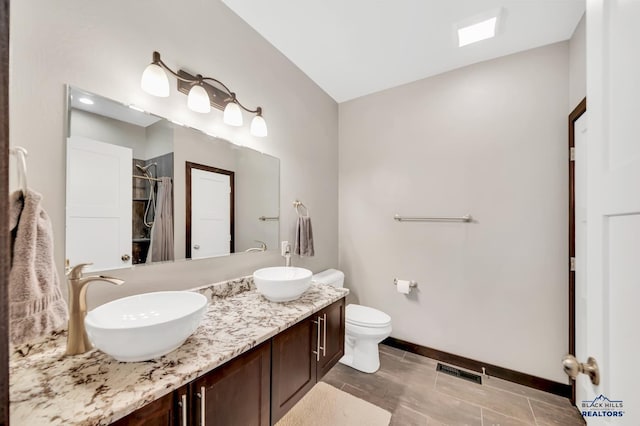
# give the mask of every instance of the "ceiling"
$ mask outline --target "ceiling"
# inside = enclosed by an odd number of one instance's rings
[[[221,0],[279,50],[338,102],[341,102],[468,65],[525,50],[569,39],[585,10],[585,0],[323,0],[319,1],[291,0]],[[499,7],[502,7],[502,20],[497,37],[460,48],[457,47],[455,24]]]

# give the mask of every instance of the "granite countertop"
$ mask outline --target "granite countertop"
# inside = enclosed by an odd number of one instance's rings
[[[210,298],[210,304],[199,328],[180,348],[156,360],[134,363],[122,363],[95,349],[84,354],[69,357],[65,356],[66,330],[35,344],[19,348],[10,357],[10,419],[12,425],[106,425],[165,395],[263,342],[296,323],[345,296],[349,290],[314,283],[298,300],[284,303],[269,302],[255,290],[249,277],[233,282],[195,289]]]

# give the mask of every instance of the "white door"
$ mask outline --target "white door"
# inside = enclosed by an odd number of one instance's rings
[[[131,265],[132,233],[132,153],[131,149],[80,137],[69,137],[67,144],[66,253],[67,258],[72,266],[81,263],[94,263],[87,271],[118,268]]]
[[[596,386],[581,379],[579,388],[584,393],[576,403],[590,425],[640,425],[640,372],[637,361],[640,354],[640,306],[640,147],[640,122],[638,102],[640,98],[640,56],[638,48],[640,37],[640,0],[587,0],[587,79],[588,121],[587,163],[586,316],[586,323],[578,324],[585,337],[586,353],[597,360],[601,375],[600,384]]]
[[[191,257],[194,259],[226,255],[230,253],[230,224],[231,220],[230,213],[231,188],[229,175],[206,171],[193,168],[191,172]]]
[[[583,362],[589,357],[586,346],[587,342],[587,331],[586,327],[587,315],[587,281],[586,277],[587,221],[587,184],[587,132],[588,112],[584,112],[574,123],[575,173],[575,255],[576,262],[575,279],[575,315],[576,319],[575,354],[576,358]],[[576,405],[581,408],[581,403],[589,397],[590,379],[585,375],[579,375],[576,381]]]

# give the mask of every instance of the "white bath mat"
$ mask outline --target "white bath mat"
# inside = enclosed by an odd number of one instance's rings
[[[383,409],[336,388],[323,382],[318,382],[275,426],[388,426],[391,418],[391,413]]]

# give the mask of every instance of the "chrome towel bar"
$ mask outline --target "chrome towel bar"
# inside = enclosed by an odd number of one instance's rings
[[[270,217],[260,216],[258,219],[258,220],[263,221],[278,221],[279,219],[279,217]]]
[[[417,217],[401,216],[397,214],[394,216],[394,220],[401,222],[403,221],[412,222],[466,222],[471,222],[473,217],[469,214],[462,216],[458,217],[450,216],[445,216],[437,217],[439,216],[427,217]]]

